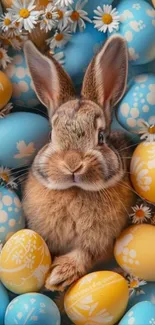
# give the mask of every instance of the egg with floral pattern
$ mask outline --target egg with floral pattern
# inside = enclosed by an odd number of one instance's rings
[[[98,325],[106,323],[107,325],[111,325],[116,323],[123,315],[127,305],[128,301],[128,285],[126,280],[120,275],[114,272],[108,271],[100,271],[91,273],[85,276],[72,285],[66,293],[64,303],[66,312],[69,318],[77,325],[94,324]]]
[[[7,104],[11,97],[12,93],[12,85],[6,74],[1,71],[0,72],[0,110]]]
[[[17,113],[12,113],[0,120],[0,165],[5,166],[9,168],[18,168],[30,165],[38,151],[49,141],[49,136],[50,128],[48,120],[44,117],[40,115],[32,113],[24,112],[15,112]]]
[[[119,325],[138,325],[142,324],[149,325],[154,325],[155,323],[155,305],[147,301],[142,301],[144,302],[140,302],[131,308],[125,315],[119,323]]]
[[[145,74],[143,75],[139,75],[134,78],[131,82],[129,86],[125,95],[119,104],[116,112],[117,118],[120,124],[128,131],[133,132],[140,130],[143,126],[142,122],[145,121],[150,125],[155,123],[155,74]]]
[[[150,4],[143,0],[123,0],[118,3],[117,9],[120,17],[120,21],[118,33],[122,35],[126,40],[128,45],[129,57],[130,62],[134,65],[147,63],[155,59],[155,43],[154,39],[155,29],[155,10]]]
[[[21,203],[17,195],[14,191],[8,189],[3,186],[1,187],[0,188],[0,243],[4,244],[14,233],[25,227],[25,222],[23,214],[22,207]]]
[[[9,303],[9,297],[7,291],[4,286],[3,286],[1,282],[0,283],[0,304],[1,302],[0,311],[0,325],[4,325],[4,320],[6,309]]]
[[[114,249],[114,255],[118,264],[128,273],[146,281],[155,281],[155,258],[154,260],[155,252],[155,228],[153,225],[145,224],[135,225],[128,228],[123,231],[120,236],[116,241]]]
[[[15,325],[19,324],[32,325],[59,325],[61,324],[60,313],[57,306],[56,305],[51,299],[42,294],[36,293],[28,293],[26,294],[20,295],[20,296],[12,300],[8,307],[7,308],[5,316],[5,325]]]
[[[15,105],[29,108],[33,108],[37,106],[40,103],[34,91],[32,79],[31,79],[27,65],[25,59],[24,53],[21,51],[17,51],[11,48],[8,52],[8,54],[12,59],[11,63],[7,65],[7,67],[5,70],[6,75],[7,75],[11,82],[12,83],[13,91],[11,100]]]
[[[25,229],[19,231],[12,236],[6,243],[2,249],[0,257],[0,279],[7,289],[15,293],[20,294],[29,292],[38,291],[43,287],[48,272],[51,265],[51,258],[50,253],[46,244],[40,235],[31,230]]]
[[[90,62],[93,57],[104,43],[106,39],[106,35],[102,33],[100,33],[95,29],[93,24],[87,22],[86,27],[86,28],[82,33],[78,31],[74,34],[73,35],[70,41],[66,44],[64,48],[59,51],[63,50],[64,54],[64,67],[74,82],[74,84],[78,86],[81,85],[83,78],[85,72]]]
[[[140,143],[136,148],[133,154],[131,161],[130,174],[131,180],[134,188],[140,196],[149,201],[152,203],[155,203],[155,141],[151,142],[147,141]]]

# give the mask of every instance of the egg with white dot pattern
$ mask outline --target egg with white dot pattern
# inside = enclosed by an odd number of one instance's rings
[[[155,31],[155,11],[153,7],[147,2],[143,0],[123,0],[118,3],[117,7],[118,13],[120,17],[120,21],[118,33],[123,36],[126,40],[128,45],[129,57],[130,62],[134,65],[147,63],[155,59],[155,37],[154,39]]]
[[[133,79],[125,95],[122,100],[119,104],[116,112],[117,118],[120,124],[127,130],[131,132],[136,131],[142,128],[143,124],[141,123],[144,121],[148,122],[150,125],[155,123],[155,74],[145,74],[143,75],[139,75]]]
[[[8,54],[12,59],[11,63],[7,65],[5,72],[12,84],[13,90],[11,100],[15,105],[29,108],[33,108],[37,106],[40,103],[34,91],[33,83],[31,78],[29,72],[25,59],[24,53],[21,51],[17,51],[13,49],[8,50]]]
[[[23,214],[21,202],[18,197],[16,193],[13,191],[4,187],[0,187],[0,243],[4,244],[14,233],[25,227],[25,222]]]
[[[5,316],[5,325],[18,325],[16,324],[23,325],[59,325],[61,324],[60,313],[57,306],[56,305],[50,298],[42,294],[36,293],[28,293],[26,294],[20,295],[20,296],[12,300],[10,304],[8,305]]]
[[[114,249],[114,255],[117,262],[121,267],[125,271],[130,274],[146,281],[155,281],[155,257],[154,259],[155,253],[155,226],[148,224],[137,225],[131,226],[124,230],[116,241]]]
[[[119,325],[155,325],[155,305],[150,302],[146,301],[144,301],[138,303],[129,310],[122,319],[119,323]]]

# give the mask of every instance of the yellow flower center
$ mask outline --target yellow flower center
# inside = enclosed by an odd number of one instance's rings
[[[3,59],[4,56],[2,52],[0,52],[0,60]]]
[[[11,20],[9,18],[5,18],[4,21],[5,26],[9,26],[11,24]]]
[[[153,125],[149,127],[148,132],[151,134],[155,134],[155,125]]]
[[[6,182],[10,181],[9,180],[9,176],[4,172],[0,174],[0,177]]]
[[[48,12],[46,14],[46,18],[48,19],[52,19],[52,13]]]
[[[64,15],[62,11],[58,9],[57,12],[58,16],[58,20],[64,19],[63,18]]]
[[[28,9],[24,8],[22,8],[19,12],[20,17],[24,18],[25,19],[29,17],[30,15],[30,13]]]
[[[136,280],[132,280],[130,283],[130,288],[134,288],[138,287],[138,281]]]
[[[145,213],[142,209],[138,209],[140,210],[137,210],[135,214],[136,216],[136,217],[140,218],[144,218],[145,217]]]
[[[113,21],[113,19],[111,15],[109,14],[105,14],[107,13],[103,14],[102,19],[103,23],[107,25],[111,24]]]
[[[63,40],[64,36],[62,33],[57,33],[55,36],[55,40],[58,41],[59,41]]]
[[[73,21],[78,21],[80,17],[80,15],[77,11],[73,11],[71,15],[72,16],[70,16]]]

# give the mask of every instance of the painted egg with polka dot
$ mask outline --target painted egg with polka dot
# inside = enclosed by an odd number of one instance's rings
[[[152,203],[155,203],[155,141],[152,142],[144,141],[137,146],[133,154],[131,161],[130,171],[131,173],[130,175],[133,186],[136,191],[140,196],[149,201]],[[148,129],[153,130],[153,127]],[[150,136],[152,135],[154,134],[150,134]]]
[[[11,97],[12,93],[12,85],[6,74],[1,71],[0,72],[0,110],[8,103]]]
[[[155,305],[150,302],[146,301],[142,301],[144,302],[140,302],[131,308],[125,315],[119,323],[119,325],[138,325],[142,324],[149,325],[155,325]]]
[[[4,187],[0,187],[0,243],[4,244],[14,233],[25,227],[25,221],[23,215],[21,203],[18,197],[15,192]]]
[[[38,151],[48,142],[49,138],[50,127],[48,120],[44,117],[40,115],[32,113],[24,112],[18,112],[10,114],[3,119],[0,119],[0,164],[9,168],[18,168],[30,165]]]
[[[75,85],[77,86],[81,85],[83,78],[85,72],[90,62],[93,57],[104,43],[106,39],[106,35],[104,33],[100,33],[95,29],[93,24],[87,23],[86,28],[82,33],[78,31],[71,39],[64,48],[63,50],[64,54],[64,67],[74,82]],[[62,50],[61,48],[60,53]]]
[[[120,275],[114,272],[108,271],[100,271],[91,273],[83,277],[70,287],[65,296],[64,302],[65,310],[68,316],[74,324],[78,325],[93,324],[97,325],[104,324],[111,325],[116,323],[121,318],[125,311],[128,302],[128,298],[129,294],[127,281]]]
[[[137,130],[141,129],[143,125],[142,122],[145,121],[149,124],[154,124],[155,120],[155,74],[145,74],[143,75],[139,75],[133,79],[125,95],[122,100],[119,104],[116,112],[117,118],[120,124],[127,130],[131,132],[137,131]]]
[[[3,286],[1,282],[0,283],[0,305],[1,303],[0,310],[0,325],[4,325],[4,319],[6,310],[9,303],[9,297],[7,291],[4,286]]]
[[[29,292],[38,291],[43,287],[48,272],[51,266],[51,256],[47,246],[45,242],[40,235],[31,230],[25,229],[19,231],[12,236],[6,243],[2,249],[0,256],[0,279],[7,289],[15,293],[20,294]]]
[[[8,54],[12,59],[11,63],[7,65],[5,72],[10,80],[12,84],[13,90],[11,101],[18,106],[26,107],[29,108],[33,108],[37,106],[40,103],[34,91],[32,80],[29,73],[25,59],[24,53],[21,51],[17,51],[13,49],[8,50]]]
[[[129,58],[130,62],[134,65],[139,64],[144,64],[149,62],[155,59],[155,43],[154,39],[155,29],[155,11],[153,7],[147,2],[143,0],[123,0],[119,2],[117,8],[120,17],[120,21],[118,33],[122,35],[127,41],[129,53]]]
[[[42,294],[36,293],[29,293],[21,295],[20,296],[11,301],[6,311],[5,318],[5,325],[15,325],[19,324],[32,325],[59,325],[61,324],[60,313],[57,306],[56,305],[50,298]]]
[[[155,228],[153,225],[145,224],[138,225],[132,226],[124,230],[116,241],[114,249],[114,255],[118,264],[128,273],[146,281],[155,281],[155,258],[154,260],[155,252]]]

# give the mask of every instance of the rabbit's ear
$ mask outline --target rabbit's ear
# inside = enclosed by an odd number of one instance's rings
[[[75,91],[72,82],[70,78],[57,61],[53,57],[51,59],[40,53],[31,41],[26,41],[24,45],[24,51],[26,58],[27,63],[33,82],[36,93],[39,99],[48,109],[50,118],[54,114],[55,110],[63,103],[75,97]]]
[[[126,87],[128,70],[128,54],[127,47],[125,39],[117,35],[115,35],[110,37],[102,48],[94,58],[89,65],[86,72],[83,83],[82,90],[82,95],[86,98],[96,102],[104,108],[109,111],[109,115],[111,115],[110,108],[116,105],[123,95],[125,91]]]

